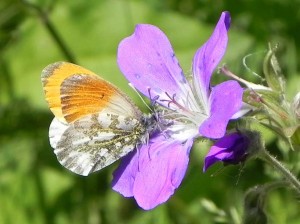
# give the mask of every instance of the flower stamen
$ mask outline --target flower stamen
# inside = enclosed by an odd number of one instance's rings
[[[171,103],[172,103],[180,109],[185,112],[188,112],[188,110],[186,110],[186,108],[180,104],[175,100],[176,94],[173,94],[173,96],[170,96],[166,91],[165,93],[169,99],[165,100],[159,100],[162,102],[168,102],[168,107],[170,108]]]

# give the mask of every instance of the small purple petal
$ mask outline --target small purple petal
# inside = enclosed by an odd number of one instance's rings
[[[203,169],[204,172],[211,166],[215,163],[219,161],[222,161],[227,164],[237,164],[244,161],[246,159],[247,155],[247,151],[250,144],[250,140],[247,136],[240,133],[234,133],[223,137],[213,145],[208,153],[205,158],[205,161]]]
[[[219,138],[223,137],[226,131],[226,127],[229,121],[234,114],[240,110],[242,103],[243,90],[239,84],[235,81],[227,81],[222,83],[218,85],[213,88],[209,99],[210,109],[210,117],[203,122],[199,129],[199,132],[202,136],[210,138]]]
[[[229,29],[230,25],[230,16],[229,12],[223,12],[215,28],[213,33],[208,40],[202,47],[198,49],[194,57],[193,62],[193,67],[194,81],[196,88],[198,88],[197,92],[201,93],[203,100],[208,98],[209,85],[212,73],[221,60],[225,52],[227,46],[228,38],[227,33]]]
[[[164,139],[164,136],[159,136],[150,143],[150,147],[145,146],[140,149],[139,162],[139,171],[136,175],[136,177],[133,190],[134,196],[139,206],[146,210],[151,209],[168,200],[180,184],[185,174],[189,160],[189,153],[193,143],[192,139],[185,144],[171,139]]]
[[[117,60],[120,69],[125,76],[133,85],[137,89],[149,98],[153,99],[158,96],[163,95],[167,92],[171,97],[180,91],[182,84],[187,82],[169,41],[163,32],[158,28],[152,25],[145,24],[141,24],[136,26],[134,34],[126,38],[119,43]],[[169,102],[163,102],[162,105],[166,106]]]
[[[127,156],[123,157],[122,161],[118,168],[114,171],[113,175],[112,186],[113,190],[117,191],[125,197],[132,197],[133,195],[133,188],[136,172],[137,174],[138,168],[138,154],[136,150],[134,151],[129,153]]]

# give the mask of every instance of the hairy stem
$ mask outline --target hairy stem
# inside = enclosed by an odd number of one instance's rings
[[[298,194],[300,195],[300,183],[296,176],[280,162],[266,150],[264,149],[260,151],[259,158],[265,161],[273,167],[278,171],[280,172],[282,176],[286,179],[286,181],[290,183],[290,185],[294,187]]]

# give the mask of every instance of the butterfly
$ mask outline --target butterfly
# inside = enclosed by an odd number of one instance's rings
[[[156,116],[143,114],[127,95],[120,91],[117,87],[101,78],[94,73],[80,66],[66,62],[57,62],[47,66],[42,72],[41,78],[46,100],[50,109],[55,117],[52,121],[49,130],[49,138],[51,147],[53,148],[59,162],[65,167],[74,173],[86,176],[107,166],[124,156],[133,150],[140,144],[145,143],[149,137],[150,132],[154,130],[156,125]]]

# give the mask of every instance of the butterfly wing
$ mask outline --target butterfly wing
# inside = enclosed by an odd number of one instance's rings
[[[140,121],[132,117],[125,117],[121,115],[109,114],[105,112],[85,116],[68,125],[66,125],[57,119],[54,119],[51,124],[49,134],[51,146],[52,146],[59,162],[65,167],[73,172],[84,176],[101,169],[109,165],[127,154],[134,149],[139,139],[145,131],[144,127],[140,123]],[[57,130],[63,131],[58,133]]]
[[[50,143],[53,148],[59,162],[68,169],[78,174],[87,175],[92,172],[99,170],[115,161],[134,149],[139,139],[144,132],[144,128],[141,124],[142,113],[127,96],[110,83],[102,79],[93,73],[79,66],[70,63],[62,62],[57,62],[46,67],[42,73],[42,81],[46,98],[50,108],[55,116],[50,126],[49,133]]]
[[[42,82],[45,94],[45,97],[48,103],[50,110],[52,111],[56,118],[65,123],[70,123],[86,115],[99,112],[103,110],[111,111],[125,116],[136,117],[140,118],[142,115],[140,111],[130,99],[116,87],[88,70],[77,65],[65,62],[58,62],[49,65],[42,71]]]
[[[76,65],[70,63],[62,62],[57,62],[47,66],[42,72],[41,77],[42,82],[46,100],[48,103],[50,110],[52,111],[56,118],[60,120],[65,122],[65,120],[62,112],[61,101],[61,97],[60,90],[62,82],[67,78],[75,74],[87,74],[92,76],[96,76],[94,73],[88,70]]]

